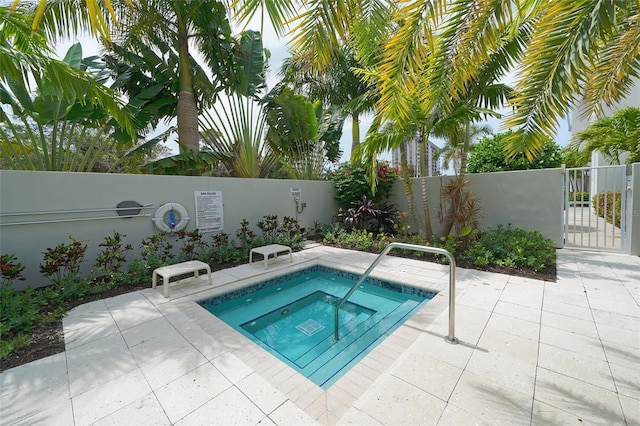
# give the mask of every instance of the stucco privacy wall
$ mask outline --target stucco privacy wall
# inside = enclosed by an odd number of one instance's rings
[[[631,204],[630,215],[630,220],[628,221],[630,240],[630,254],[640,256],[640,163],[635,163],[631,165],[632,169],[632,184],[628,191],[628,200]]]
[[[191,219],[186,229],[195,230],[195,191],[222,191],[224,231],[233,237],[243,218],[247,219],[254,230],[259,231],[254,225],[266,215],[277,215],[280,220],[285,216],[297,218],[303,227],[311,227],[315,222],[328,224],[338,209],[333,197],[333,183],[325,181],[310,181],[139,175],[16,171],[0,171],[0,253],[12,253],[27,267],[24,273],[28,280],[16,282],[16,287],[29,285],[34,287],[49,284],[39,274],[39,265],[42,261],[42,253],[48,248],[67,241],[69,235],[88,244],[87,257],[82,269],[88,271],[93,263],[101,242],[114,231],[127,235],[126,240],[135,248],[139,247],[141,240],[157,232],[150,217],[121,218],[113,211],[74,213],[73,210],[114,209],[121,201],[132,200],[144,205],[153,204],[146,212],[153,215],[159,206],[168,202],[179,203],[187,209]],[[91,217],[112,217],[108,219],[23,225],[5,225],[15,222],[52,220]],[[301,199],[306,205],[302,213],[297,214],[291,188],[301,188]],[[7,213],[47,212],[70,211],[70,213],[14,216]]]
[[[480,229],[510,224],[514,227],[539,231],[546,237],[554,241],[557,247],[562,247],[562,206],[563,170],[559,168],[552,169],[471,174],[467,175],[470,182],[472,192],[478,196],[483,209],[479,225]],[[424,216],[422,204],[422,189],[421,180],[425,180],[432,226],[435,233],[439,234],[442,228],[441,219],[446,213],[447,206],[440,196],[440,191],[451,176],[414,178],[412,184],[418,216],[418,224],[413,225],[414,230],[424,229]],[[400,206],[401,210],[408,211],[403,181],[398,181],[394,185],[392,202]]]

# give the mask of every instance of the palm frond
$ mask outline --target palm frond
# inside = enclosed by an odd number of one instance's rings
[[[350,15],[349,2],[344,0],[329,2],[322,0],[310,0],[304,6],[305,10],[295,17],[292,23],[293,27],[290,34],[292,35],[291,43],[292,49],[299,57],[303,57],[302,53],[309,56],[306,63],[312,66],[313,72],[319,72],[331,63],[333,52],[339,48],[342,43],[346,42],[350,21],[354,16]]]
[[[517,112],[507,119],[506,125],[518,128],[527,135],[524,139],[512,138],[511,141],[528,140],[530,145],[525,147],[515,142],[506,145],[511,155],[523,148],[528,160],[532,159],[541,149],[544,135],[553,134],[558,124],[558,119],[575,101],[585,82],[585,74],[597,60],[598,46],[599,41],[605,39],[615,26],[616,4],[615,0],[559,0],[559,1],[539,3],[539,13],[536,18],[535,35],[525,52],[516,87],[517,97],[513,100]]]
[[[196,174],[201,174],[207,171],[219,161],[229,157],[228,153],[210,152],[200,152],[188,151],[182,153],[156,160],[145,165],[144,168],[148,174],[175,175]]]
[[[422,84],[420,80],[429,60],[429,54],[435,47],[434,33],[444,5],[439,2],[423,1],[402,2],[394,16],[393,21],[398,23],[399,27],[384,46],[379,71],[379,85],[380,97],[378,101],[377,110],[383,119],[392,118],[399,122],[405,122],[411,120],[412,111],[409,93]]]
[[[381,47],[388,38],[393,27],[391,23],[393,15],[396,11],[396,3],[379,0],[370,0],[368,1],[362,1],[361,9],[357,16],[359,16],[351,22],[348,45],[355,53],[357,61],[365,67],[370,68],[377,66],[381,52]]]
[[[603,105],[611,106],[616,101],[626,96],[632,84],[632,77],[640,77],[640,3],[631,1],[629,7],[635,6],[635,14],[630,16],[619,26],[620,32],[602,49],[602,53],[592,74],[588,78],[585,93],[585,98],[587,102],[587,107],[583,113],[590,116],[593,111],[597,115],[601,114]]]
[[[265,10],[272,26],[278,36],[282,36],[287,32],[289,21],[296,15],[297,5],[294,1],[290,0],[234,0],[228,6],[234,18],[245,25],[254,18],[255,14],[260,11],[262,15],[261,21],[261,25],[264,25],[263,18]]]

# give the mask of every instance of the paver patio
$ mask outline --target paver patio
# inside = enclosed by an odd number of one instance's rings
[[[161,288],[148,289],[79,306],[64,319],[66,352],[0,373],[0,424],[85,425],[298,424],[439,425],[496,424],[519,425],[603,424],[608,425],[640,425],[640,258],[614,254],[559,250],[557,283],[457,268],[456,334],[461,344],[451,346],[442,338],[448,331],[447,266],[388,256],[375,272],[390,279],[415,281],[442,291],[326,392],[231,329],[193,302],[212,291],[204,279],[192,279],[171,287],[171,299],[164,299]],[[293,267],[320,261],[362,272],[375,259],[374,255],[319,246],[293,254]],[[265,272],[262,265],[246,265],[213,273],[214,291],[223,292]],[[271,262],[267,276],[292,268],[287,262]]]

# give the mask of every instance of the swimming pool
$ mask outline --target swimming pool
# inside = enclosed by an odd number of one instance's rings
[[[201,306],[274,355],[324,389],[328,388],[423,305],[435,296],[435,292],[371,278],[366,279],[340,309],[340,340],[336,342],[333,335],[335,306],[358,278],[356,274],[317,265],[279,277],[258,283],[239,290],[198,302]]]

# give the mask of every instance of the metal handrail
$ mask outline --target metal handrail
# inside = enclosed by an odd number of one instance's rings
[[[118,216],[106,216],[98,217],[76,218],[58,219],[44,220],[28,221],[18,222],[8,222],[4,223],[0,222],[0,226],[9,226],[24,225],[43,224],[60,223],[69,222],[88,221],[97,220],[120,219],[132,218],[149,217],[152,215],[145,212],[145,214],[132,215]]]
[[[384,256],[393,248],[397,248],[420,251],[430,253],[443,255],[447,257],[449,261],[449,326],[448,335],[444,339],[451,344],[457,344],[458,340],[455,336],[455,273],[456,263],[452,254],[444,249],[404,243],[393,242],[386,247],[360,278],[337,304],[334,311],[334,338],[337,342],[340,338],[339,333],[339,309],[353,293],[358,286],[369,276],[372,271],[381,261]]]
[[[134,218],[146,217],[150,217],[151,213],[142,213],[142,211],[155,206],[151,203],[137,207],[113,207],[105,208],[83,209],[48,211],[24,212],[0,213],[0,226],[7,226],[26,225],[59,223],[84,221]],[[114,211],[118,212],[131,210],[136,208],[140,213],[134,214],[111,216],[98,216],[75,218],[56,219],[36,220],[13,222],[2,222],[3,217],[28,216],[38,216],[77,213],[88,213]]]
[[[0,217],[16,216],[39,215],[61,214],[78,213],[99,212],[112,211],[131,210],[133,207],[110,207],[106,208],[82,209],[65,210],[47,211],[25,212],[20,212],[0,213]],[[141,205],[138,208],[142,210],[153,207],[153,204],[149,204]]]

